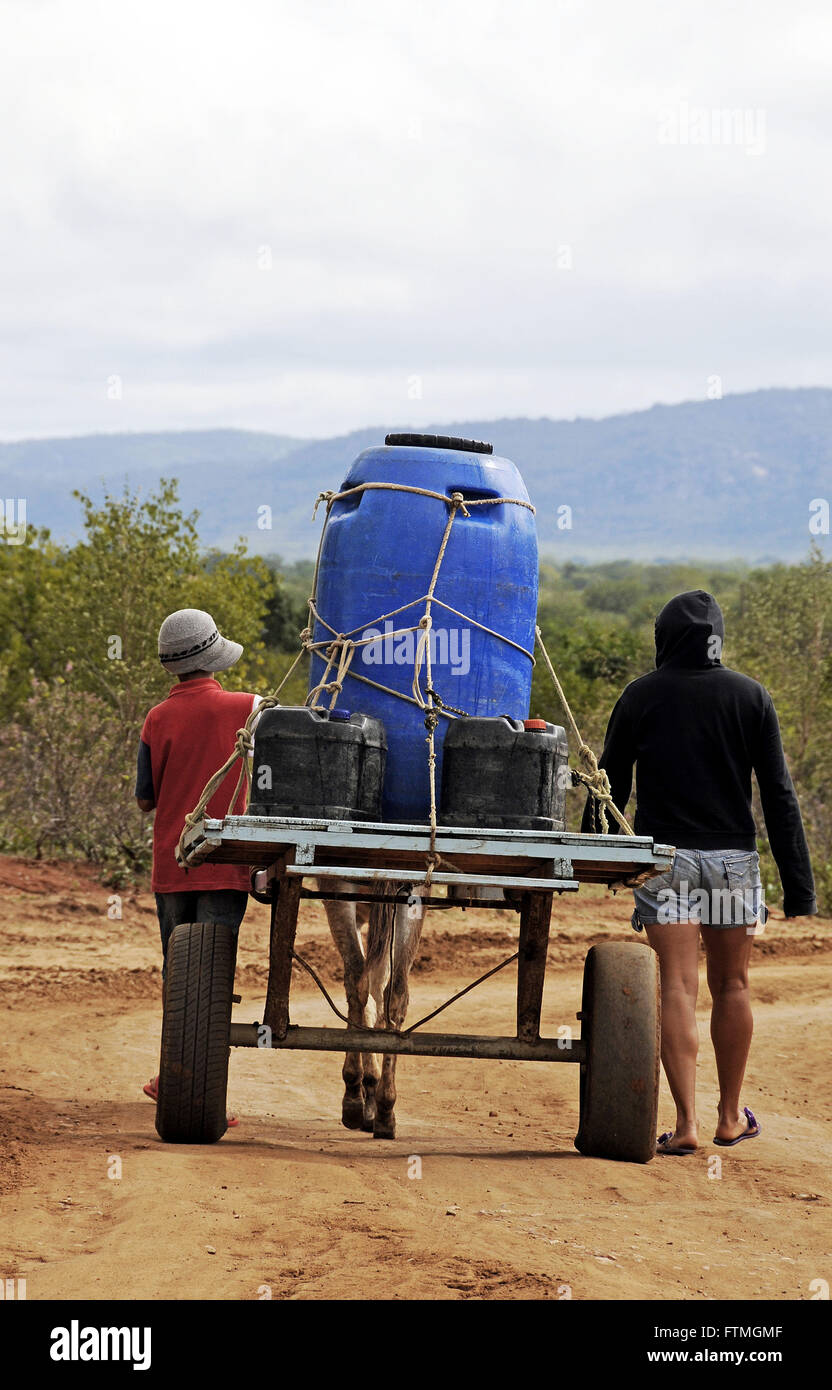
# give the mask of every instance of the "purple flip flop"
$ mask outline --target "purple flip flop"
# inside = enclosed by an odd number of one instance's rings
[[[745,1132],[731,1140],[726,1140],[714,1137],[713,1142],[716,1146],[727,1147],[733,1146],[746,1139],[757,1138],[761,1131],[761,1126],[755,1117],[753,1113],[748,1107],[744,1107],[744,1113],[747,1118],[748,1126]]]
[[[660,1135],[657,1140],[656,1153],[668,1156],[689,1156],[696,1152],[696,1149],[689,1147],[683,1147],[673,1148],[667,1147],[673,1138],[673,1132],[669,1131]]]

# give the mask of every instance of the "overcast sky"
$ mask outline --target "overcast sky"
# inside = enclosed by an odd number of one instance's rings
[[[319,437],[370,424],[411,424],[513,415],[596,416],[678,400],[776,385],[832,385],[832,9],[826,0],[697,0],[695,4],[648,0],[297,0],[293,3],[189,0],[0,0],[0,437],[232,426]]]

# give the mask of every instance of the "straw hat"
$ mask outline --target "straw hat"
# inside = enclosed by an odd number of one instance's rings
[[[242,645],[224,638],[219,632],[213,618],[205,611],[194,609],[183,609],[175,612],[166,618],[159,631],[158,650],[160,660],[166,671],[172,674],[184,674],[197,670],[213,672],[228,669],[238,661],[243,651]]]

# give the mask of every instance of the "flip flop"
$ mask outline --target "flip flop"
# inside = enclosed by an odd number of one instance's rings
[[[723,1147],[728,1147],[733,1146],[746,1139],[757,1138],[761,1131],[761,1126],[750,1109],[744,1106],[744,1113],[747,1118],[748,1125],[746,1131],[735,1138],[731,1140],[725,1140],[714,1136],[713,1143],[718,1146]]]
[[[159,1078],[158,1075],[142,1086],[143,1092],[155,1102],[158,1100],[158,1088]],[[229,1114],[227,1117],[227,1128],[238,1127],[240,1122],[237,1116]]]
[[[686,1147],[678,1147],[674,1148],[668,1147],[673,1138],[673,1132],[669,1131],[664,1133],[658,1137],[657,1142],[656,1153],[668,1156],[687,1156],[696,1152],[696,1148]]]

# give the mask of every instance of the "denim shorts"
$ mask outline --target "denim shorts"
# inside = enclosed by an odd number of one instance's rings
[[[758,853],[731,849],[721,850],[676,849],[670,868],[649,879],[634,889],[635,908],[630,923],[638,932],[646,925],[685,921],[716,927],[754,926],[758,919],[765,921],[767,913],[763,900]]]
[[[166,960],[170,938],[176,925],[185,923],[212,922],[227,925],[232,931],[236,948],[238,933],[249,901],[247,892],[240,890],[192,890],[188,891],[155,894],[163,952],[163,980],[166,975]]]

